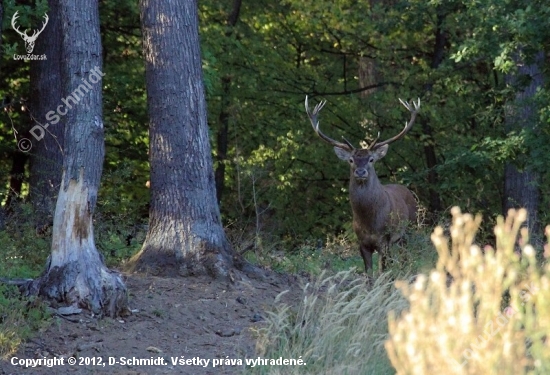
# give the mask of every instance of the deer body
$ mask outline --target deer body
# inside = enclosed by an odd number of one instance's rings
[[[402,185],[382,185],[377,177],[372,179],[366,184],[357,184],[352,177],[350,183],[350,199],[353,215],[353,229],[359,241],[359,247],[366,271],[372,268],[372,255],[375,251],[379,251],[379,269],[384,270],[387,251],[390,245],[400,239],[404,233],[405,222],[416,222],[417,203],[412,193]]]
[[[378,178],[374,169],[374,163],[386,155],[390,143],[400,138],[411,128],[420,105],[420,100],[412,106],[405,102],[401,101],[412,115],[402,132],[387,141],[377,143],[378,138],[367,148],[355,149],[347,139],[344,144],[326,136],[320,131],[317,116],[326,102],[321,102],[310,113],[306,98],[306,110],[316,133],[328,143],[334,146],[334,150],[337,156],[350,164],[350,173],[349,196],[353,214],[353,229],[358,239],[360,252],[364,262],[366,273],[372,268],[372,254],[377,250],[379,254],[379,271],[384,270],[388,247],[402,237],[407,223],[416,221],[417,203],[412,193],[405,186],[396,184],[382,185]]]

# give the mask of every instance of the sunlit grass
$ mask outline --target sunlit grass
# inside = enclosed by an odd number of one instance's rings
[[[392,312],[389,322],[391,336],[386,345],[392,363],[397,370],[397,374],[499,374],[550,374],[550,265],[537,265],[535,250],[528,242],[528,231],[521,227],[526,218],[526,210],[510,211],[506,220],[500,218],[495,228],[496,247],[485,246],[483,249],[474,242],[482,217],[462,214],[456,206],[453,210],[453,224],[450,231],[452,241],[450,245],[441,228],[435,228],[432,239],[439,255],[437,266],[427,274],[418,276],[415,283],[411,285],[405,282],[397,283],[410,303],[410,309],[403,313]]]
[[[385,352],[384,343],[387,338],[387,315],[389,311],[400,311],[407,306],[405,299],[394,287],[389,274],[384,274],[370,287],[365,277],[359,277],[351,271],[344,271],[328,277],[321,275],[315,282],[304,285],[302,301],[297,308],[276,301],[273,309],[268,314],[267,325],[258,331],[257,351],[259,356],[269,358],[301,358],[307,364],[303,366],[260,366],[247,369],[249,373],[268,374],[389,374],[394,373]]]

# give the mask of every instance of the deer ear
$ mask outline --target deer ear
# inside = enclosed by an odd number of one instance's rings
[[[378,160],[382,159],[386,154],[390,145],[386,144],[376,149],[373,154],[375,161]]]
[[[351,156],[351,153],[348,151],[339,147],[334,147],[334,150],[338,158],[344,161],[348,162]]]

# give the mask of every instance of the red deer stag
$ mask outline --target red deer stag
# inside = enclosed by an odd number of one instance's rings
[[[357,149],[349,141],[344,138],[344,142],[339,142],[328,137],[320,131],[317,116],[327,101],[319,102],[311,113],[308,103],[308,99],[306,95],[305,104],[306,111],[316,134],[327,143],[333,146],[336,154],[340,159],[349,162],[351,169],[349,188],[349,196],[353,214],[353,228],[358,239],[360,252],[364,262],[366,273],[372,268],[372,253],[377,250],[379,254],[379,272],[383,271],[385,267],[386,255],[390,245],[403,236],[407,222],[416,222],[417,206],[416,201],[412,193],[405,186],[396,184],[382,185],[377,176],[374,167],[374,163],[386,155],[389,144],[403,137],[412,127],[420,107],[420,99],[416,102],[409,103],[399,99],[402,104],[411,112],[411,117],[401,132],[395,136],[383,142],[378,142],[379,135],[368,147]]]

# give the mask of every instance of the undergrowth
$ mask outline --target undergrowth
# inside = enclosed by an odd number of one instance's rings
[[[475,242],[482,217],[462,213],[456,207],[452,211],[453,223],[449,231],[451,245],[443,228],[437,226],[431,237],[434,246],[428,246],[419,232],[417,242],[409,240],[402,250],[394,251],[392,268],[370,285],[349,271],[327,277],[321,274],[314,283],[305,285],[301,303],[296,307],[291,307],[276,300],[268,316],[266,325],[258,330],[257,353],[262,358],[300,358],[307,364],[303,366],[257,366],[247,368],[245,372],[255,374],[392,374],[404,375],[447,374],[465,375],[490,374],[550,374],[550,246],[545,244],[543,264],[536,262],[543,252],[530,245],[528,231],[522,226],[527,216],[525,210],[510,211],[507,219],[498,218],[494,231],[496,243],[494,247],[486,245],[482,248]],[[434,252],[439,256],[434,267],[427,267]],[[407,276],[404,280],[392,282],[396,275]],[[550,238],[550,226],[545,232]],[[424,257],[428,261],[416,261]]]
[[[320,239],[307,241],[300,245],[288,250],[283,243],[274,239],[267,240],[251,237],[246,240],[243,236],[231,239],[236,251],[245,254],[246,259],[253,263],[284,273],[318,276],[324,272],[331,274],[355,268],[359,274],[364,273],[364,265],[354,233],[344,233],[340,235],[327,237],[324,241]],[[387,266],[389,271],[395,275],[407,275],[429,270],[435,265],[437,254],[431,245],[428,229],[424,227],[420,228],[415,226],[408,229],[401,240],[391,246],[388,256]],[[374,273],[378,273],[378,253],[373,254]]]
[[[407,307],[407,302],[394,287],[390,274],[386,273],[377,278],[373,285],[367,285],[368,279],[356,276],[352,271],[343,271],[331,276],[320,275],[315,282],[306,284],[303,288],[302,301],[297,309],[278,302],[278,297],[272,310],[268,313],[266,326],[257,330],[257,354],[263,358],[300,358],[305,362],[305,366],[257,366],[248,368],[246,373],[259,374],[366,374],[381,375],[394,373],[384,349],[384,343],[387,338],[386,316],[391,311],[400,311]]]
[[[36,225],[44,222],[33,213],[30,204],[22,203],[14,206],[6,225],[0,231],[0,276],[3,280],[16,279],[29,279],[38,277],[45,267],[47,259],[51,252],[51,223]],[[40,298],[32,297],[24,298],[14,285],[0,283],[0,357],[6,358],[13,354],[24,341],[38,330],[50,323],[49,315],[46,310],[46,304],[41,302]],[[102,254],[106,263],[110,267],[118,266],[121,262],[133,255],[140,247],[146,232],[146,226],[131,219],[129,215],[121,214],[115,216],[102,214],[100,210],[95,221],[95,237],[97,248]]]
[[[51,315],[47,312],[45,304],[35,297],[23,298],[15,286],[0,284],[0,357],[6,359],[14,353],[24,341],[41,329],[47,327]]]
[[[506,219],[499,218],[495,227],[496,247],[486,246],[482,248],[475,243],[476,234],[481,222],[481,217],[462,213],[456,207],[452,210],[453,222],[450,233],[452,242],[450,246],[441,226],[435,229],[431,237],[439,255],[437,266],[426,275],[420,275],[412,285],[399,281],[398,286],[410,303],[410,309],[404,313],[392,312],[389,321],[390,338],[386,344],[389,356],[399,375],[436,373],[445,374],[496,374],[550,374],[550,262],[543,265],[537,263],[536,251],[529,243],[528,231],[522,225],[528,215],[525,210],[515,211],[511,209]],[[545,232],[550,237],[550,226]],[[546,244],[546,257],[550,255]]]

